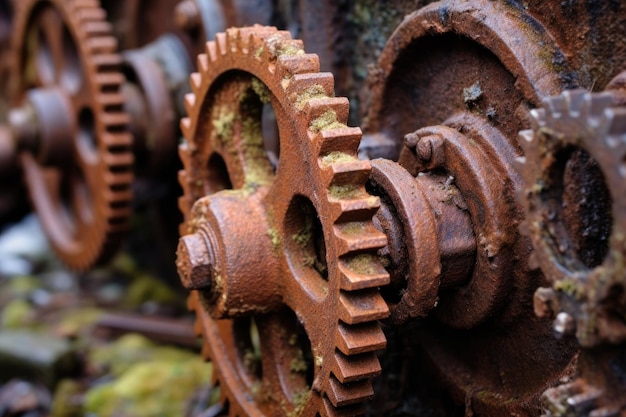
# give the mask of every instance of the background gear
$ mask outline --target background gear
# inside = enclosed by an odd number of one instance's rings
[[[130,215],[132,168],[131,138],[125,129],[129,117],[122,111],[123,98],[118,89],[124,78],[117,69],[121,58],[115,53],[116,42],[110,33],[110,27],[97,1],[87,0],[63,1],[59,0],[41,1],[30,0],[17,3],[12,46],[16,57],[12,70],[11,94],[13,106],[31,105],[37,114],[40,131],[36,133],[36,143],[23,145],[20,157],[26,182],[34,205],[53,248],[61,260],[74,269],[83,270],[107,260],[115,251],[127,229]],[[54,117],[51,108],[63,113],[60,120]],[[49,111],[52,118],[41,119]],[[58,101],[62,102],[66,109],[59,108]],[[46,123],[59,130],[53,132]]]

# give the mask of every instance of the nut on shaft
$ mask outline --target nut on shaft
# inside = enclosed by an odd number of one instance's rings
[[[207,289],[212,286],[213,277],[212,276],[214,267],[211,254],[212,249],[209,243],[201,233],[194,233],[180,238],[178,243],[176,264],[179,276],[184,287],[189,290]]]

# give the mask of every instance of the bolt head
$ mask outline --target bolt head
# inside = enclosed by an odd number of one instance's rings
[[[433,151],[433,142],[431,137],[427,136],[427,137],[422,138],[417,142],[416,149],[416,153],[419,158],[423,161],[430,161],[432,157]]]
[[[180,238],[177,250],[177,257],[176,264],[179,276],[184,287],[189,290],[207,289],[212,286],[213,276],[213,266],[211,263],[208,244],[202,235],[195,233],[196,234],[187,235]]]

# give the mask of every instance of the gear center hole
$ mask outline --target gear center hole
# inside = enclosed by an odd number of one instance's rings
[[[596,161],[584,149],[576,147],[568,147],[556,153],[555,160],[548,173],[548,186],[544,193],[544,206],[543,217],[548,227],[556,251],[564,261],[564,266],[574,269],[590,269],[601,265],[608,252],[612,225],[611,207],[612,201],[602,172]]]

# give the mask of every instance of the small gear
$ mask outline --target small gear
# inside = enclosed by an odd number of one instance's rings
[[[552,289],[541,289],[535,295],[535,309],[539,315],[556,315],[555,330],[559,333],[575,333],[582,346],[591,347],[603,341],[616,342],[626,340],[626,326],[622,320],[626,309],[624,267],[626,251],[626,171],[624,163],[626,156],[626,108],[613,108],[613,97],[610,93],[592,94],[580,89],[546,99],[543,108],[532,111],[532,129],[519,133],[526,157],[520,159],[525,180],[520,199],[526,208],[527,216],[521,230],[531,237],[534,248],[531,263],[540,268],[552,283]]]
[[[389,310],[376,289],[390,279],[375,254],[385,243],[385,237],[373,227],[372,218],[380,202],[364,191],[371,164],[356,158],[361,129],[346,127],[349,104],[345,98],[333,98],[333,75],[319,72],[319,57],[304,52],[301,42],[274,28],[256,26],[220,32],[198,59],[199,72],[191,76],[192,92],[186,99],[189,116],[180,123],[186,140],[178,148],[184,167],[179,176],[184,192],[179,204],[186,220],[181,229],[177,264],[183,285],[192,290],[190,305],[197,315],[197,329],[204,339],[204,355],[212,360],[224,403],[230,416],[274,416],[361,415],[363,402],[373,394],[370,379],[381,371],[375,352],[387,344],[377,321],[387,316]],[[263,107],[269,103],[276,115],[280,137],[279,146],[264,146],[262,133]],[[270,154],[278,157],[275,167]]]
[[[126,128],[130,118],[123,112],[124,99],[119,89],[124,79],[118,68],[121,61],[116,52],[116,41],[111,35],[111,28],[97,0],[27,0],[16,3],[12,49],[16,57],[11,74],[12,125],[18,146],[25,179],[34,206],[53,248],[61,260],[75,270],[84,270],[111,257],[129,226],[133,158],[131,146],[132,139]]]

